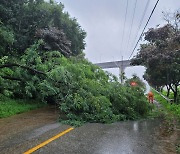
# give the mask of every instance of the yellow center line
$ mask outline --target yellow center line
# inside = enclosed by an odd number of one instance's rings
[[[27,150],[29,151],[24,152],[24,154],[30,154],[39,149],[53,141],[62,136],[74,129],[74,127],[73,129],[72,127],[64,131],[49,139],[36,146],[31,149]]]

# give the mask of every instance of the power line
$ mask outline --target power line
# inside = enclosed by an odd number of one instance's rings
[[[132,31],[132,26],[134,22],[135,10],[136,10],[137,0],[135,2],[135,3],[133,11],[133,14],[131,23],[130,27],[131,25],[130,30],[130,31],[127,44],[126,48],[127,50],[130,42],[130,38]]]
[[[145,26],[136,44],[130,56],[129,55],[129,59],[130,59],[136,48],[145,30],[151,18],[153,13],[154,13],[156,7],[159,1],[160,0],[157,0],[157,1],[151,13]]]
[[[139,32],[143,21],[148,8],[150,0],[147,0],[147,2],[145,8],[143,12],[143,14],[140,20],[140,22],[138,26],[138,28],[135,34],[135,36],[133,40],[134,40],[132,45],[131,44],[131,48],[132,46],[136,40],[137,40],[138,32]]]
[[[120,51],[121,53],[121,49],[124,37],[124,33],[126,22],[127,15],[128,5],[128,0],[127,0],[126,7],[125,18],[123,26],[123,32],[120,46]]]

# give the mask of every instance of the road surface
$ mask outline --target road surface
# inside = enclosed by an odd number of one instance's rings
[[[69,132],[33,152],[35,154],[167,154],[174,154],[175,151],[172,145],[162,145],[157,135],[160,129],[161,119],[148,120],[132,121],[123,122],[119,122],[111,124],[103,124],[89,123],[77,128],[75,128]],[[50,111],[49,108],[44,108],[14,116],[9,118],[0,119],[0,144],[1,154],[21,154],[51,138],[64,131],[72,126],[63,125],[57,122],[58,115],[51,107]]]

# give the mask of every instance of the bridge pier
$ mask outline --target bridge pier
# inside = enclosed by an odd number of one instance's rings
[[[127,68],[122,66],[120,67],[119,68],[119,78],[121,83],[123,84],[124,83],[125,75],[125,68]]]
[[[130,67],[131,65],[130,64],[130,60],[124,60],[120,61],[116,61],[108,62],[101,63],[97,63],[95,64],[103,69],[114,68],[119,68],[119,78],[121,83],[123,83],[125,78],[125,72],[124,71],[126,67]]]

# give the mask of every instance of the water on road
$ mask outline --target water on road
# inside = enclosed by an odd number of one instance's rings
[[[158,119],[148,119],[144,120],[136,121],[119,122],[111,124],[102,124],[92,123],[86,124],[80,127],[76,128],[70,132],[34,152],[36,154],[40,153],[45,154],[175,154],[175,148],[173,143],[169,142],[166,144],[162,144],[162,140],[159,135],[162,120]],[[21,154],[55,135],[65,130],[71,126],[63,125],[57,122],[58,116],[57,112],[52,108],[47,107],[47,108],[40,109],[3,119],[0,119],[0,144],[1,154],[5,154],[9,153],[13,154]]]

